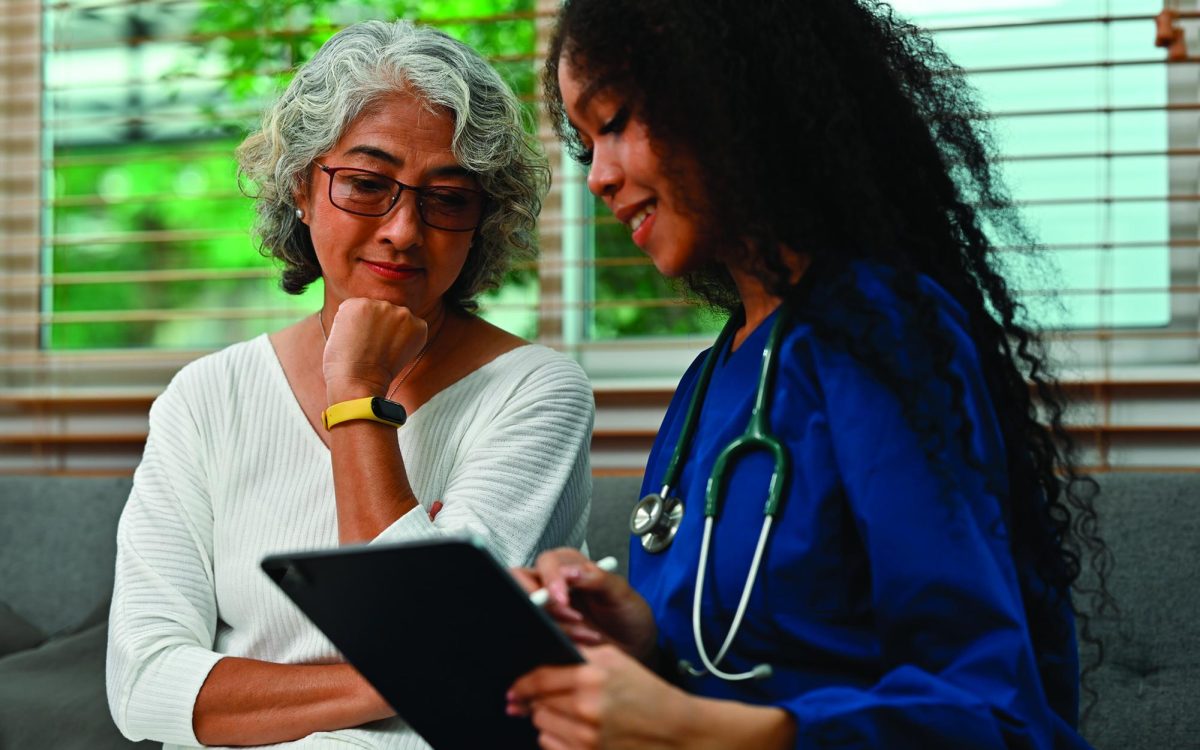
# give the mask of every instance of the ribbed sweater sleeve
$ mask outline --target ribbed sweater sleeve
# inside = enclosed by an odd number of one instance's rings
[[[154,404],[150,413],[150,431],[143,459],[136,472],[133,489],[118,527],[118,549],[107,658],[107,687],[110,708],[116,725],[125,736],[137,740],[148,738],[185,745],[198,745],[192,726],[193,705],[204,680],[221,655],[212,651],[217,619],[212,567],[213,521],[205,480],[198,469],[197,452],[202,443],[198,427],[178,391],[186,387],[177,380]]]
[[[445,474],[442,497],[420,498],[425,506],[440,498],[443,508],[432,523],[422,507],[401,517],[374,540],[388,542],[467,533],[480,537],[503,564],[510,566],[530,564],[539,551],[558,545],[583,546],[591,494],[589,453],[594,411],[591,387],[579,365],[545,348],[530,346],[517,350],[507,378],[466,380],[455,388],[455,402],[481,405],[475,417],[479,427],[470,433],[466,444],[452,445],[453,423],[447,420],[424,434],[424,440],[440,453],[409,468],[410,474]],[[415,477],[414,487],[428,484],[424,477]]]

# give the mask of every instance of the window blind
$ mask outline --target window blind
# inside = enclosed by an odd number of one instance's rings
[[[540,223],[542,258],[517,270],[503,289],[484,300],[485,313],[503,327],[576,355],[597,383],[599,408],[594,460],[599,471],[638,472],[676,378],[721,322],[681,301],[610,215],[584,190],[582,171],[569,164],[537,109],[536,74],[557,1],[347,2],[288,0],[224,3],[201,0],[11,0],[0,8],[0,63],[5,70],[0,134],[3,280],[0,285],[0,471],[128,472],[140,456],[148,404],[179,366],[208,351],[282,325],[318,307],[320,287],[297,299],[277,290],[275,270],[254,251],[248,232],[252,204],[237,191],[232,152],[267,96],[338,27],[365,18],[406,16],[442,28],[484,51],[529,106],[556,174]],[[1025,281],[1024,248],[1007,249],[1025,301],[1053,329],[1048,337],[1078,399],[1073,426],[1094,468],[1200,469],[1200,256],[1199,101],[1195,0],[1174,4],[1164,25],[1160,4],[1142,0],[896,0],[896,10],[929,28],[982,94],[1014,194],[1060,272],[1049,285]],[[1154,45],[1163,26],[1185,36],[1170,52]]]
[[[1162,4],[1139,0],[894,0],[896,11],[930,30],[980,94],[1000,150],[1001,165],[1017,202],[1041,244],[1031,253],[1028,248],[1001,248],[1010,275],[1035,324],[1046,327],[1048,344],[1073,399],[1070,424],[1086,465],[1100,471],[1141,469],[1200,470],[1200,245],[1198,241],[1198,99],[1197,14],[1195,1]],[[637,253],[598,225],[592,250],[597,284],[606,274],[616,297],[638,285]],[[608,376],[618,383],[634,342],[608,311],[598,306],[591,312],[596,338],[613,357],[611,371],[595,351],[589,372]],[[661,358],[663,346],[680,346],[683,360],[693,356],[693,339],[644,339],[643,350]],[[655,425],[624,432],[617,426],[609,433],[614,449],[636,438],[649,445]],[[671,304],[669,293],[652,300],[630,291],[629,305]],[[1155,45],[1164,30],[1176,42],[1170,51]],[[630,389],[630,404],[645,401],[648,392]],[[612,257],[633,266],[605,266]],[[707,321],[691,320],[695,330],[703,330]]]

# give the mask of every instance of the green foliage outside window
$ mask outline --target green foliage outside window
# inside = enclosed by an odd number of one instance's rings
[[[196,105],[196,134],[184,139],[159,140],[137,136],[138,128],[115,124],[132,132],[124,137],[105,132],[99,145],[61,137],[55,144],[47,264],[55,279],[47,298],[55,319],[46,329],[45,342],[53,350],[139,347],[212,348],[277,328],[321,304],[320,282],[298,298],[279,291],[272,263],[256,251],[249,233],[253,212],[251,199],[239,194],[233,150],[254,122],[229,111],[255,109],[290,78],[290,69],[306,60],[342,25],[369,18],[416,18],[432,23],[496,59],[496,66],[532,110],[534,33],[531,16],[486,23],[437,23],[442,20],[532,11],[532,0],[458,0],[345,3],[326,0],[262,0],[234,3],[212,0],[196,16],[190,36],[205,41],[179,47],[179,63],[169,75],[151,85],[170,90],[214,67],[224,72],[220,95]],[[515,270],[505,287],[482,301],[494,309],[491,317],[520,335],[535,336],[536,275],[532,267]],[[222,279],[174,279],[170,272],[190,270]],[[113,47],[110,55],[134,54],[132,48]],[[167,101],[181,101],[177,91]]]
[[[53,267],[59,279],[53,288],[53,308],[57,314],[96,311],[123,311],[148,317],[155,311],[213,310],[238,306],[250,310],[285,307],[315,309],[316,301],[309,293],[302,301],[279,292],[268,262],[253,249],[246,229],[252,220],[251,203],[236,190],[236,170],[230,155],[238,141],[229,138],[198,143],[146,144],[65,148],[56,153],[55,188]],[[242,319],[117,320],[102,322],[57,323],[52,330],[53,346],[62,349],[134,347],[194,348],[216,345],[280,326],[281,317],[263,315]],[[169,273],[191,269],[219,270],[244,269],[249,273],[223,280],[144,281],[135,275],[132,279],[98,283],[70,283],[73,274],[104,272],[120,279],[139,272]],[[177,239],[155,239],[164,232],[176,233]]]
[[[600,200],[595,199],[594,213],[598,218],[594,229],[596,264],[593,280],[597,305],[592,320],[591,337],[598,340],[650,335],[681,335],[718,331],[723,321],[715,311],[684,301],[679,284],[666,279],[632,241],[628,228],[614,220]]]
[[[150,347],[212,348],[278,327],[320,304],[320,283],[299,299],[280,292],[270,263],[256,252],[249,234],[252,203],[237,191],[233,149],[254,122],[254,112],[340,27],[366,18],[414,18],[437,26],[486,54],[526,104],[533,127],[536,93],[534,0],[205,0],[173,36],[177,62],[167,73],[122,91],[132,108],[105,102],[98,117],[124,113],[128,119],[89,139],[50,132],[54,161],[45,271],[53,275],[44,308],[55,316],[43,340],[55,349]],[[1110,70],[1103,67],[994,74],[974,77],[987,107],[999,112],[1061,107],[1098,108],[1091,116],[999,117],[994,125],[1006,153],[1080,152],[1078,159],[1020,160],[1005,164],[1018,200],[1036,200],[1024,212],[1043,241],[1072,246],[1054,253],[1065,274],[1025,298],[1039,318],[1056,325],[1164,325],[1170,318],[1167,294],[1169,221],[1165,202],[1088,200],[1092,194],[1156,195],[1165,191],[1167,159],[1158,155],[1101,161],[1086,152],[1166,150],[1166,111],[1105,114],[1107,106],[1166,104],[1165,67],[1144,65]],[[719,321],[707,310],[679,303],[679,290],[661,276],[597,200],[591,212],[597,224],[572,259],[596,264],[585,271],[585,304],[585,336],[591,340],[715,331]],[[1100,48],[1115,59],[1143,59],[1148,53],[1139,25],[1081,25],[944,34],[938,39],[963,66],[1006,64],[1021,50],[1040,49],[1036,60],[1087,60]],[[534,267],[515,270],[504,287],[482,300],[487,317],[522,336],[536,336],[538,282]],[[196,123],[184,137],[178,127],[167,137],[144,131],[134,114],[164,117],[163,112],[138,110],[134,103],[154,97]],[[975,22],[991,11],[966,5],[945,18],[921,14],[946,5],[930,0],[894,0],[899,11],[936,24]],[[1025,11],[1040,17],[1085,17],[1098,11],[1097,0],[1058,0],[1029,4]],[[115,5],[80,15],[111,15],[114,27],[142,12],[170,16],[180,4],[147,2]],[[51,120],[76,114],[71,96],[87,97],[86,89],[67,87],[51,96]],[[129,19],[129,44],[104,52],[115,63],[136,57],[144,45]],[[87,31],[50,52],[48,60],[70,56],[72,40],[90,55]],[[177,280],[169,275],[172,270],[198,269],[224,280]],[[1114,241],[1145,244],[1162,239],[1161,246],[1105,250]],[[1046,301],[1061,303],[1067,314],[1042,309]],[[1131,13],[1142,0],[1115,0]],[[1047,47],[1040,35],[1053,31],[1056,45]],[[1014,256],[1014,269],[1020,287],[1022,266]],[[104,277],[103,272],[143,274]]]

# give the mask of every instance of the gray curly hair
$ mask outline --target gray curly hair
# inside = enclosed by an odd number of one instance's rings
[[[449,109],[454,119],[452,150],[460,165],[474,173],[489,199],[465,266],[446,295],[446,302],[461,309],[475,310],[479,293],[496,287],[512,262],[536,256],[536,219],[550,179],[548,164],[537,142],[523,128],[523,114],[515,95],[479,53],[440,31],[401,20],[393,22],[369,21],[349,26],[331,37],[310,60],[299,68],[283,95],[264,112],[260,129],[247,137],[237,150],[240,183],[253,182],[257,217],[254,228],[263,254],[283,261],[281,288],[296,295],[322,275],[307,226],[296,217],[293,195],[306,185],[314,160],[334,146],[351,123],[377,100],[390,94],[416,92],[429,106]]]

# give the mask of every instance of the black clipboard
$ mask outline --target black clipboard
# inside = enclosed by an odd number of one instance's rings
[[[540,665],[582,663],[582,656],[563,633],[476,539],[456,539],[363,546],[325,551],[270,555],[260,566],[396,710],[407,723],[437,750],[488,748],[536,748],[536,733],[528,718],[505,715],[505,693],[517,677]]]

